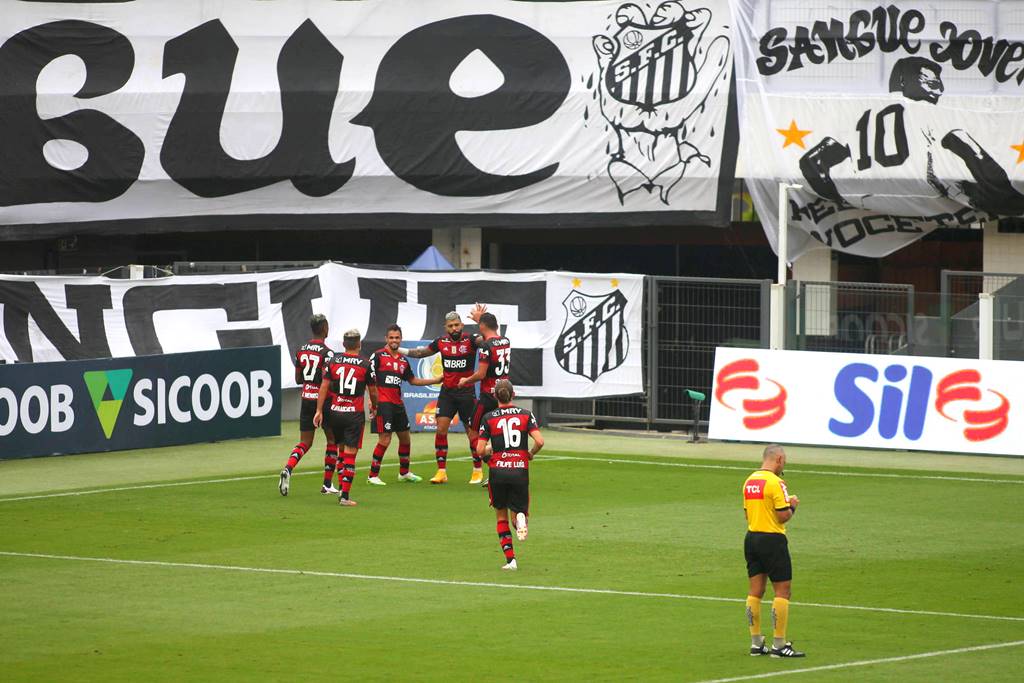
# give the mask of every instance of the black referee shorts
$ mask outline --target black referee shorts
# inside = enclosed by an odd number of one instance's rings
[[[509,470],[497,468],[489,468],[488,488],[491,507],[497,509],[508,509],[515,513],[522,512],[528,515],[530,498],[529,493],[529,478],[527,469],[519,469]]]
[[[792,568],[790,555],[788,549],[788,540],[785,534],[774,533],[752,532],[748,531],[744,541],[744,553],[747,565],[748,577],[766,573],[772,582],[790,581],[792,577]]]

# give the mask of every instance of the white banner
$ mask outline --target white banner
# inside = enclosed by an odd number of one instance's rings
[[[709,438],[730,440],[1024,456],[1024,421],[1019,412],[1024,403],[1024,363],[941,358],[763,350],[719,347],[716,351],[714,382],[710,416]]]
[[[411,272],[327,264],[317,269],[245,275],[183,276],[137,281],[89,277],[30,277],[0,276],[0,358],[12,363],[134,356],[273,344],[282,346],[281,375],[284,385],[292,387],[294,350],[310,338],[309,319],[313,313],[325,313],[330,325],[329,346],[338,350],[345,329],[358,328],[366,340],[365,355],[375,350],[370,344],[382,345],[387,325],[400,324],[406,339],[433,339],[444,334],[444,314],[454,309],[465,316],[478,301],[494,313],[514,349],[511,378],[524,397],[585,397],[642,393],[642,325],[643,276],[624,274],[593,274],[554,272],[496,273],[479,271],[457,272]]]
[[[1024,20],[1024,4],[1018,0],[987,2],[877,2],[845,0],[824,5],[786,0],[731,0],[737,30],[737,84],[743,140],[741,165],[765,231],[776,252],[779,181],[803,186],[790,194],[791,229],[787,259],[791,261],[809,249],[826,247],[864,256],[884,256],[939,228],[968,228],[1002,216],[1024,216],[1024,44],[1016,27]]]
[[[499,224],[552,224],[552,213],[570,217],[560,224],[597,224],[600,213],[622,222],[727,224],[736,150],[735,116],[727,123],[732,62],[728,0],[645,2],[517,2],[510,0],[367,0],[361,1],[137,0],[115,3],[6,2],[0,19],[0,204],[0,236],[43,234],[43,224],[108,221],[135,220],[127,229],[154,231],[218,224],[214,216],[234,215],[227,225],[295,225],[281,215],[314,218],[349,216],[359,224],[421,225],[423,213],[440,223]]]

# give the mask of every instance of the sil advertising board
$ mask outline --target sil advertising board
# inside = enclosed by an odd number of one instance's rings
[[[1007,361],[769,350],[719,347],[716,351],[709,435],[713,439],[1024,456],[1024,363]]]
[[[272,346],[96,360],[0,365],[0,459],[143,448],[280,434],[280,402],[279,347]]]

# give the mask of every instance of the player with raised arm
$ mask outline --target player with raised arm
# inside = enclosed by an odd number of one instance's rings
[[[410,471],[410,451],[411,447],[409,419],[402,398],[402,382],[406,381],[415,386],[424,386],[440,383],[444,377],[420,378],[416,377],[407,358],[399,353],[402,337],[402,329],[396,324],[392,324],[386,330],[386,345],[372,354],[369,360],[371,383],[377,387],[378,401],[378,412],[371,422],[371,431],[379,436],[374,450],[368,483],[380,486],[386,485],[379,476],[383,458],[390,444],[393,433],[397,434],[399,443],[398,450],[400,470],[398,480],[402,482],[418,482],[422,479]]]
[[[407,355],[413,358],[422,358],[440,353],[442,358],[443,380],[437,403],[437,431],[435,435],[435,448],[438,471],[429,481],[433,484],[443,484],[447,482],[448,431],[453,417],[457,414],[465,426],[473,459],[473,471],[469,484],[479,484],[483,482],[482,462],[476,453],[477,436],[470,427],[475,406],[475,399],[472,387],[460,386],[460,379],[473,375],[476,350],[479,338],[464,334],[464,325],[458,313],[453,311],[445,315],[445,335],[436,339],[426,346],[408,350]]]
[[[499,405],[493,391],[498,380],[509,378],[511,363],[511,345],[508,338],[500,335],[498,321],[492,313],[483,312],[477,320],[483,341],[480,347],[476,371],[470,376],[459,380],[459,387],[469,386],[478,381],[480,382],[480,393],[477,401],[471,426],[478,432],[483,415],[496,409]]]
[[[313,337],[295,352],[295,382],[300,385],[300,440],[293,449],[279,477],[279,491],[282,496],[288,496],[292,471],[311,446],[315,435],[314,417],[322,379],[323,369],[327,367],[334,352],[326,346],[326,339],[329,332],[329,324],[324,314],[314,314],[309,321]],[[327,440],[324,464],[324,477],[321,494],[338,493],[332,484],[334,472],[337,464],[338,450],[330,425],[324,425],[323,430]]]
[[[507,379],[496,381],[495,392],[499,407],[483,416],[476,451],[489,464],[489,479],[488,488],[491,506],[496,512],[498,537],[506,560],[503,570],[517,570],[517,564],[509,526],[510,512],[515,514],[514,523],[518,540],[526,540],[528,533],[529,497],[529,463],[543,447],[544,441],[535,417],[530,411],[513,405],[514,387]],[[533,440],[533,446],[527,449],[528,437]]]
[[[339,504],[343,506],[355,506],[356,502],[350,499],[350,492],[355,473],[355,460],[362,441],[365,423],[364,392],[369,394],[371,406],[371,417],[377,412],[377,388],[367,382],[370,378],[370,363],[359,355],[361,347],[361,333],[354,328],[344,332],[342,340],[344,351],[335,355],[324,373],[317,400],[317,409],[313,419],[314,425],[319,426],[324,423],[323,407],[333,382],[337,382],[337,389],[329,408],[329,423],[336,437],[343,447],[343,461],[339,473],[340,492]]]

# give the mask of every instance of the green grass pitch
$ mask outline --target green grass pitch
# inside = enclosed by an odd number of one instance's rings
[[[447,486],[396,483],[396,444],[386,456],[382,489],[365,484],[370,447],[362,450],[353,495],[360,506],[343,510],[333,497],[319,496],[322,441],[302,460],[287,499],[278,495],[276,476],[296,436],[294,423],[285,423],[283,437],[134,452],[0,462],[0,671],[5,681],[308,680],[668,680],[672,681],[745,680],[776,676],[811,681],[1017,681],[1024,661],[1024,536],[1018,531],[1024,486],[1019,470],[959,472],[850,468],[843,461],[808,463],[792,450],[786,480],[803,503],[789,530],[795,570],[789,636],[809,656],[801,660],[752,659],[743,615],[746,580],[742,557],[741,483],[754,464],[756,448],[712,444],[700,447],[638,439],[631,454],[598,438],[581,447],[572,435],[548,431],[548,446],[531,468],[532,512],[529,540],[515,543],[521,570],[506,573],[485,492],[466,483],[471,465],[464,459],[453,459]],[[416,438],[413,455],[419,475],[431,476],[430,437]],[[452,437],[452,458],[467,455],[464,440]],[[116,488],[86,495],[56,495]]]

